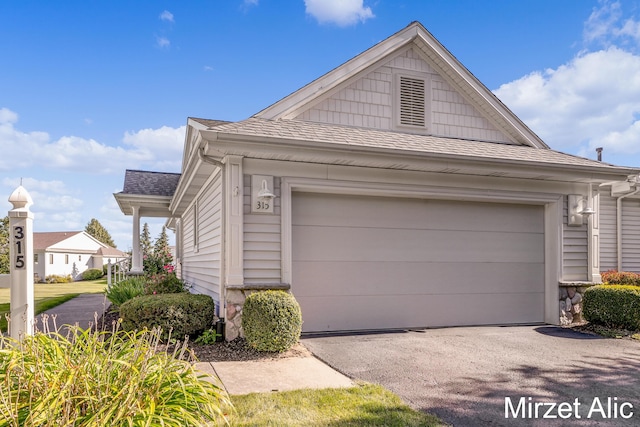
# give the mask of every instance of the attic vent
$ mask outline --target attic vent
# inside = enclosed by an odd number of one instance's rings
[[[425,96],[425,80],[401,76],[400,79],[400,125],[404,125],[425,127],[426,123],[425,118],[426,107]]]

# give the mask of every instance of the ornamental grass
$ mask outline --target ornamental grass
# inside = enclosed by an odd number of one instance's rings
[[[213,377],[196,371],[185,343],[175,346],[173,353],[162,349],[159,330],[132,332],[122,331],[116,326],[109,332],[69,327],[67,336],[54,332],[38,332],[19,341],[0,336],[0,427],[35,426],[203,426],[228,424],[226,414],[232,407],[227,394]]]

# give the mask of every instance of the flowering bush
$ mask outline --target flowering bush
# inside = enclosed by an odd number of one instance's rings
[[[168,250],[155,252],[150,253],[143,256],[143,270],[146,275],[152,275],[160,273],[165,272],[167,267],[176,268],[172,266],[173,258],[170,252]]]
[[[184,282],[177,277],[173,269],[166,269],[164,272],[146,276],[145,294],[150,295],[154,294],[175,293],[185,292]]]

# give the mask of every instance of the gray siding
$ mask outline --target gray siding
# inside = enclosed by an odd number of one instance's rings
[[[625,271],[640,272],[640,200],[636,198],[626,198],[622,200],[622,263],[621,270]],[[616,226],[617,222],[616,201],[616,197],[611,197],[609,191],[602,191],[600,205],[600,218],[601,236],[600,253],[602,269],[604,271],[612,269],[618,270],[617,249],[617,231]]]
[[[563,208],[563,239],[562,250],[563,262],[562,279],[567,281],[574,280],[587,280],[588,272],[588,234],[587,225],[578,226],[568,226],[568,197],[564,195]]]
[[[251,214],[251,175],[244,175],[244,280],[246,284],[265,283],[281,283],[281,245],[280,192],[280,178],[274,178],[274,192],[277,196],[274,200],[274,214]]]
[[[221,277],[221,255],[222,203],[221,176],[219,173],[205,185],[190,208],[186,211],[183,219],[184,223],[182,236],[183,246],[182,276],[185,281],[192,285],[191,292],[209,295],[213,297],[218,307],[219,299],[219,288]],[[197,215],[199,238],[197,248],[194,242],[194,222]]]
[[[301,114],[296,118],[302,120],[386,130],[394,129],[394,73],[408,72],[431,80],[431,92],[427,104],[431,107],[430,114],[431,121],[426,133],[457,138],[465,138],[508,143],[509,139],[485,118],[450,85],[426,62],[413,49],[409,49],[395,57]]]
[[[616,229],[617,225],[616,208],[616,200],[610,196],[609,191],[600,191],[599,219],[600,233],[600,259],[602,271],[617,269],[617,244]]]
[[[630,198],[622,200],[622,249],[623,255],[622,270],[627,271],[640,272],[640,200]]]

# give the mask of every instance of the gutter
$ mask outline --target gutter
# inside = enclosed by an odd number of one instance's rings
[[[220,272],[220,277],[219,290],[220,300],[218,317],[219,321],[215,323],[216,333],[221,335],[220,337],[223,342],[225,339],[225,331],[226,301],[226,287],[224,283],[225,277],[226,251],[221,249]],[[198,158],[203,162],[219,167],[221,175],[221,187],[224,191],[225,185],[225,163],[212,156],[206,155],[205,150],[206,142],[203,142],[198,148]],[[225,227],[225,216],[226,218],[225,212],[226,206],[225,197],[221,197],[221,234],[222,246],[226,238]]]

